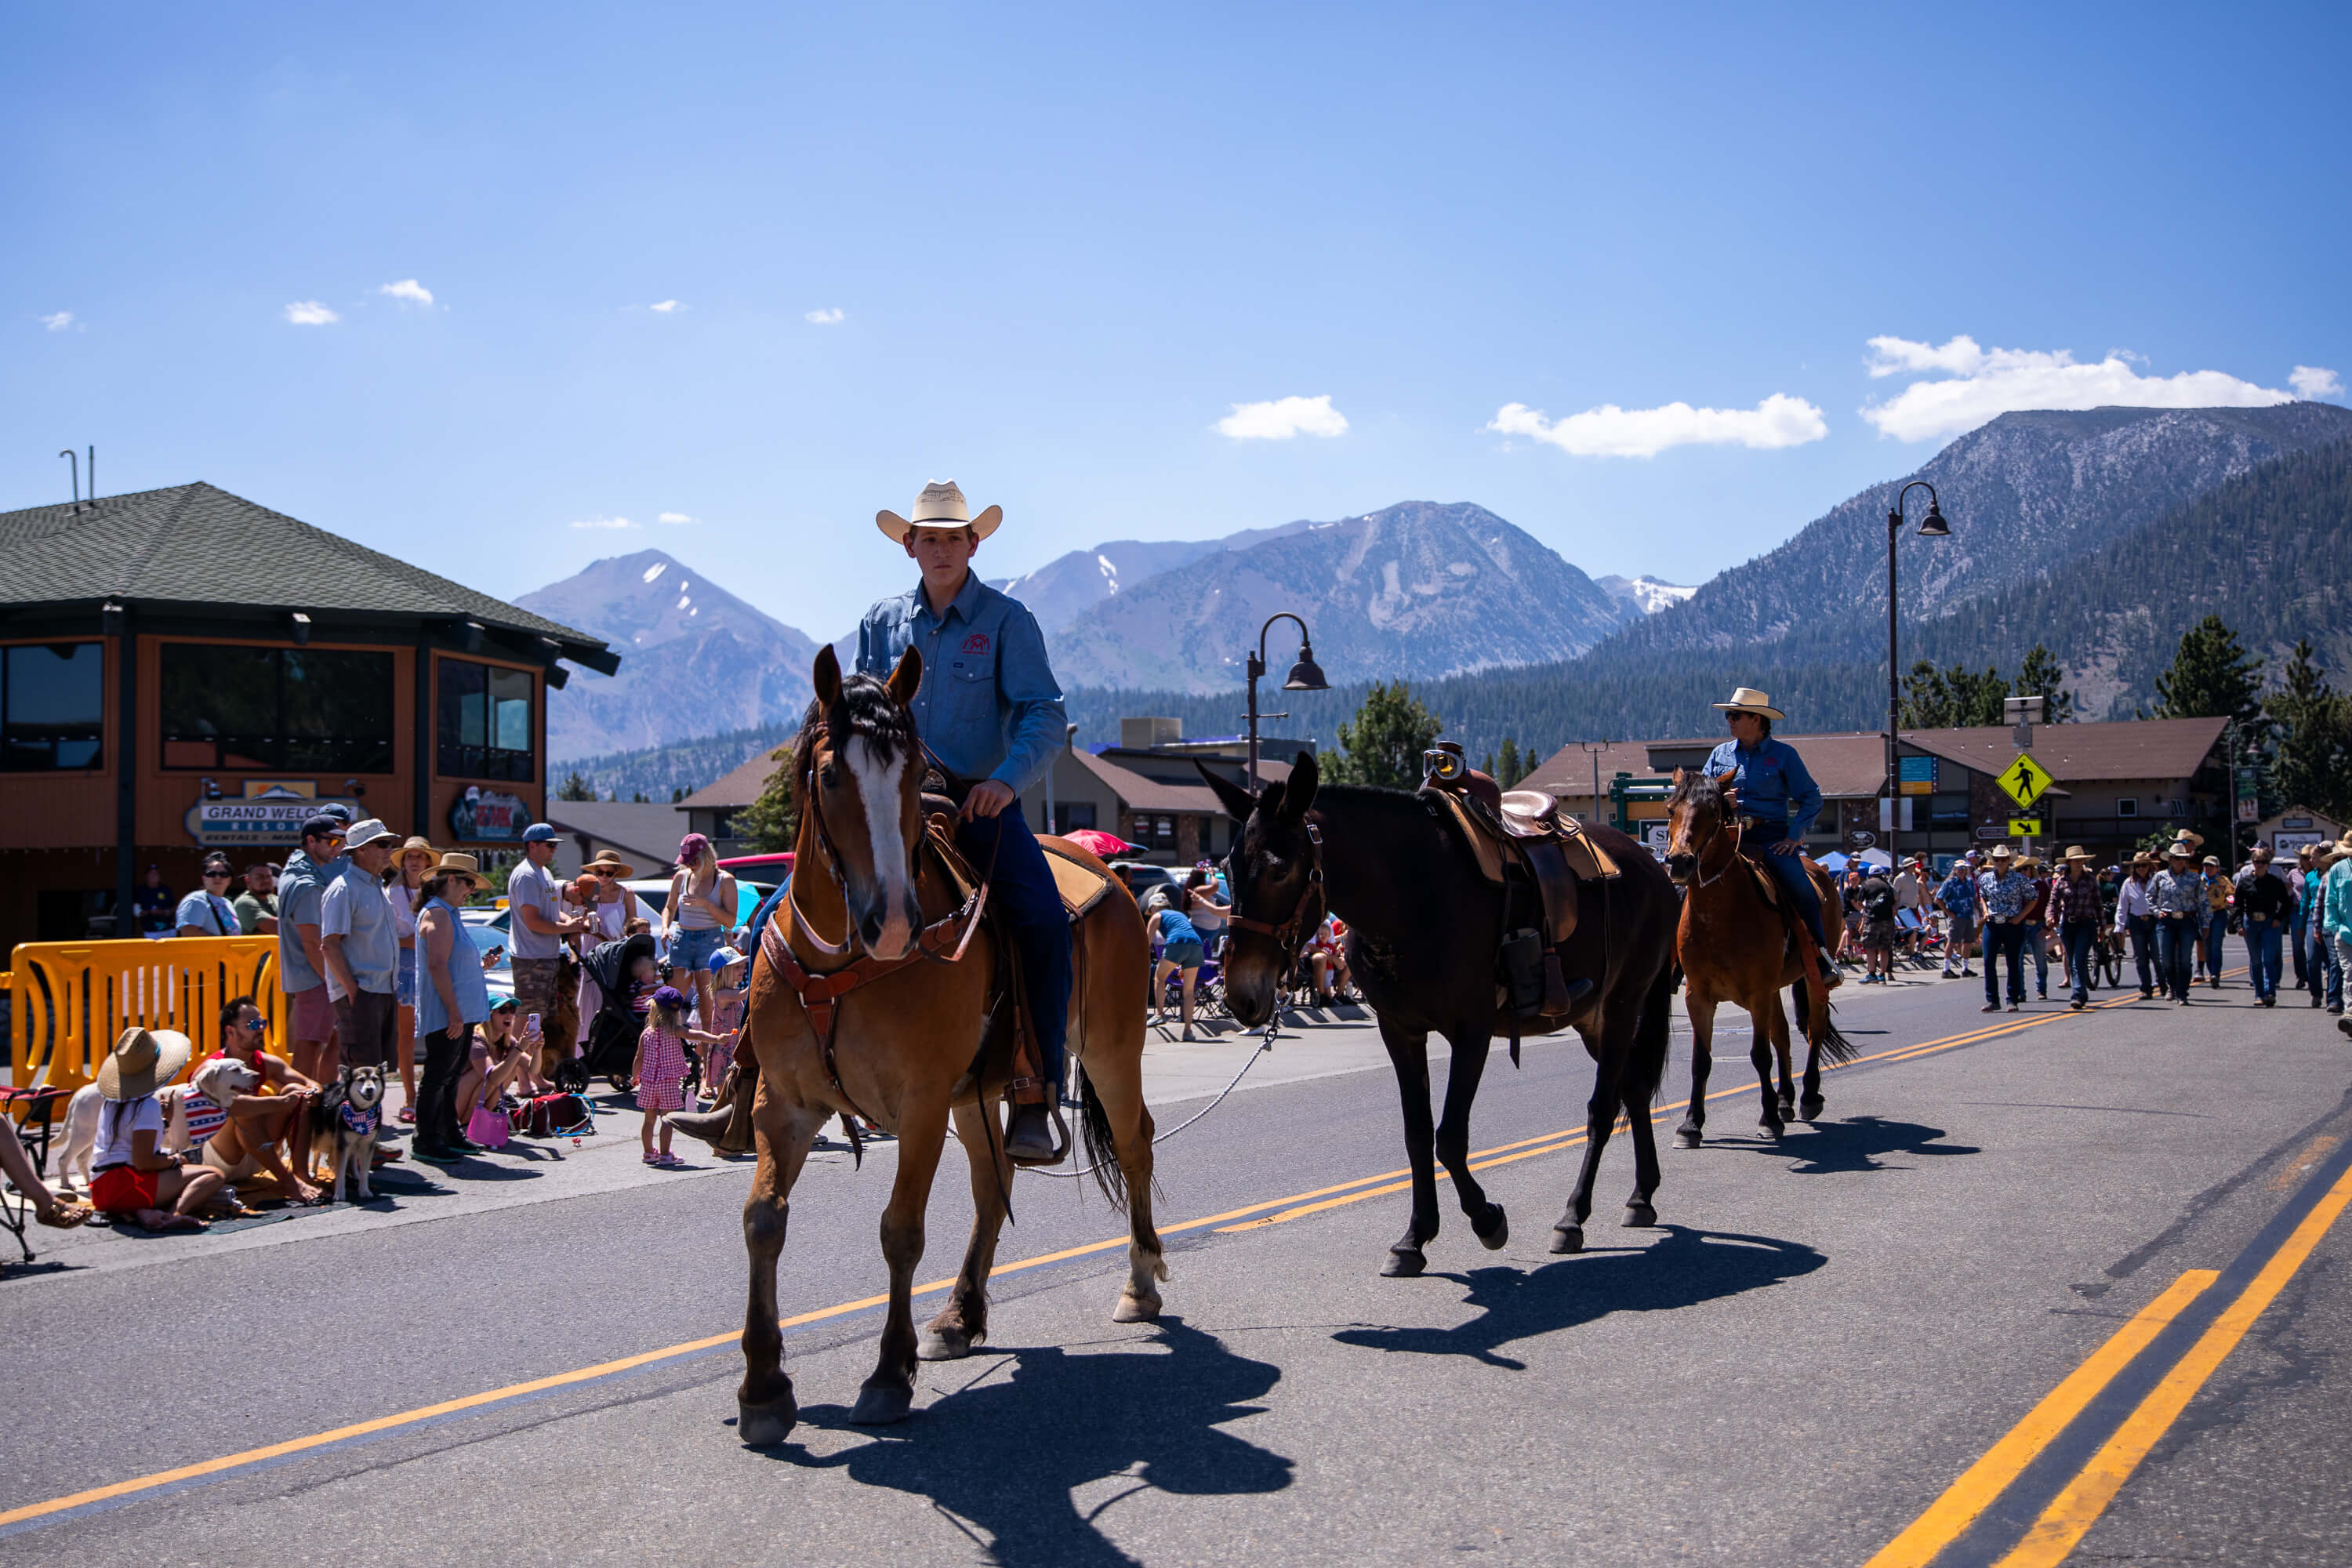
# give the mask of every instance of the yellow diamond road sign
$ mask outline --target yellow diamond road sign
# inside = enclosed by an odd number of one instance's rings
[[[1998,785],[2022,809],[2030,809],[2053,783],[2052,777],[2030,754],[2021,752],[1997,777]]]

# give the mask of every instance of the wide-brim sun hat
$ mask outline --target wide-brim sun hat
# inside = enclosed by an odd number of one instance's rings
[[[379,841],[396,836],[378,819],[367,818],[352,825],[344,832],[344,847],[347,852],[363,847]]]
[[[1000,525],[1003,520],[1002,506],[991,505],[976,517],[970,514],[967,501],[954,480],[932,481],[926,486],[911,510],[912,516],[905,518],[885,509],[876,513],[877,528],[895,542],[903,542],[913,530],[919,527],[970,527],[979,540],[988,538]]]
[[[433,869],[433,875],[463,875],[480,882],[483,875],[477,856],[457,851],[444,851]]]
[[[442,852],[422,836],[409,836],[394,857],[396,864],[404,864],[407,857],[414,853],[421,853],[436,859]]]
[[[593,858],[583,865],[582,869],[587,871],[608,869],[614,871],[616,877],[625,879],[635,876],[635,868],[619,859],[613,851],[608,849],[600,852]]]
[[[1995,860],[2011,859],[2014,853],[2011,847],[2004,844],[1995,846],[1990,852],[1990,858]]]
[[[1771,705],[1769,694],[1758,689],[1738,687],[1729,700],[1712,704],[1716,709],[1728,712],[1732,711],[1753,712],[1777,722],[1784,720],[1785,715]]]
[[[150,1095],[185,1068],[193,1053],[193,1043],[186,1034],[132,1026],[125,1029],[97,1071],[96,1081],[101,1099],[122,1102]]]
[[[2078,845],[2068,848],[2063,858],[2066,861],[2072,862],[2077,860],[2091,861],[2095,858],[2085,847]]]

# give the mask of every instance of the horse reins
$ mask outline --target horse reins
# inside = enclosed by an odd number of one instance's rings
[[[1303,824],[1308,843],[1308,884],[1288,918],[1278,924],[1244,917],[1236,912],[1228,913],[1227,923],[1232,929],[1266,936],[1275,942],[1283,952],[1285,977],[1295,967],[1304,935],[1320,927],[1328,910],[1322,858],[1322,838],[1318,825],[1309,821]]]

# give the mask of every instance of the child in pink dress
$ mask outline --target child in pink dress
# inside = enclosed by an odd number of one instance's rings
[[[721,947],[709,962],[714,983],[714,1016],[706,1022],[724,1037],[704,1050],[703,1091],[715,1098],[721,1089],[732,1061],[735,1037],[740,1035],[747,1009],[749,965],[743,953],[731,947]]]
[[[663,985],[655,991],[632,1069],[637,1101],[644,1115],[641,1131],[644,1164],[664,1170],[685,1168],[687,1163],[670,1152],[671,1131],[662,1113],[684,1109],[683,1087],[688,1070],[684,1044],[688,1040],[708,1045],[724,1041],[731,1046],[733,1034],[719,1036],[691,1028],[684,1022],[688,1002],[676,987]],[[659,1125],[659,1152],[655,1152],[655,1131]]]

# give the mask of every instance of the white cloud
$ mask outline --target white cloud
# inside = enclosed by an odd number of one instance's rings
[[[2293,367],[2288,380],[2290,386],[2299,398],[2309,400],[2343,397],[2345,391],[2344,383],[2336,371],[2319,367],[2299,365]]]
[[[380,286],[377,292],[395,300],[429,307],[434,303],[434,295],[415,279],[409,279]]]
[[[339,314],[320,302],[314,300],[304,300],[288,303],[284,308],[284,319],[293,325],[320,325],[334,323],[340,320]]]
[[[75,317],[70,310],[62,310],[38,318],[47,330],[53,332],[65,331],[74,324]]]
[[[1576,455],[1650,458],[1670,447],[1690,445],[1735,445],[1759,449],[1788,447],[1820,440],[1829,433],[1822,410],[1803,399],[1774,393],[1752,409],[1696,408],[1679,401],[1657,408],[1629,410],[1609,404],[1552,422],[1540,412],[1516,403],[1505,405],[1486,428],[1492,432],[1529,437]]]
[[[1215,423],[1214,429],[1232,438],[1287,440],[1300,434],[1327,437],[1339,437],[1349,427],[1345,416],[1332,407],[1329,394],[1314,397],[1288,396],[1275,400],[1231,405],[1234,412]]]
[[[686,308],[677,299],[671,299],[651,304],[648,308],[655,312],[667,314],[676,312]]]
[[[805,312],[804,320],[813,324],[835,324],[844,320],[845,314],[841,308],[815,309]]]
[[[656,521],[663,524],[680,525],[692,523],[698,521],[691,516],[681,512],[666,510],[659,513]]]
[[[2292,401],[2294,395],[2216,371],[2184,372],[2168,377],[2141,374],[2127,351],[2111,351],[2096,363],[2077,363],[2070,351],[1985,350],[1966,336],[1957,336],[1939,348],[1888,336],[1870,339],[1872,376],[1944,371],[1949,379],[1915,381],[1889,400],[1860,409],[1863,417],[1882,434],[1906,442],[1957,436],[2012,409],[2082,410],[2105,405],[2175,408],[2269,405]]]
[[[622,516],[597,517],[572,521],[570,526],[575,529],[589,530],[624,530],[637,526],[626,518]]]

